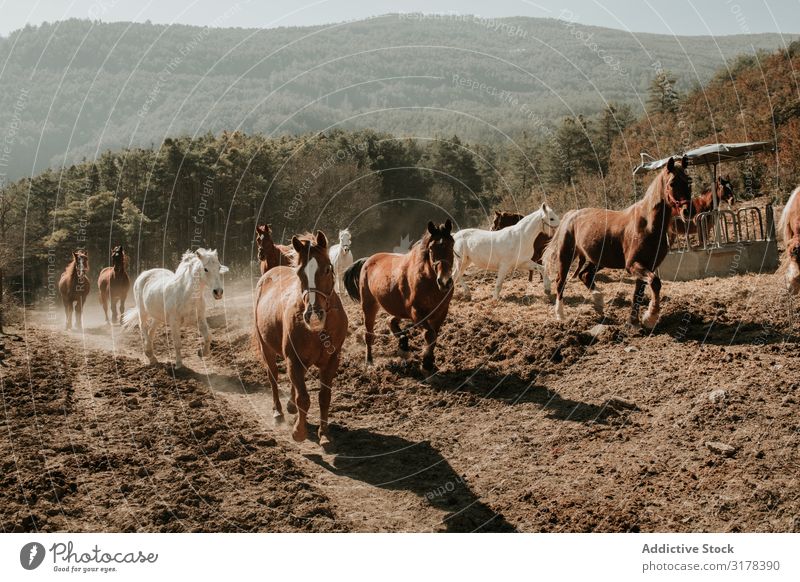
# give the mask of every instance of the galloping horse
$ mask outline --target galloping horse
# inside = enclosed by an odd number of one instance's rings
[[[198,328],[204,339],[204,344],[199,354],[206,357],[210,352],[210,334],[205,315],[205,300],[203,294],[206,287],[210,287],[214,298],[218,300],[223,297],[223,285],[220,275],[228,271],[227,267],[220,264],[217,252],[200,248],[195,251],[186,251],[176,271],[160,268],[144,271],[137,277],[133,287],[136,307],[128,310],[122,315],[122,327],[132,329],[139,322],[144,342],[144,353],[151,364],[158,363],[153,351],[153,339],[159,322],[169,325],[176,354],[175,369],[182,368],[180,327],[184,320],[196,319]]]
[[[86,298],[90,291],[88,254],[82,250],[77,250],[72,253],[72,261],[68,264],[59,281],[59,291],[65,308],[66,322],[65,329],[70,330],[72,326],[73,303],[74,304],[75,322],[77,328],[82,330],[82,311]]]
[[[381,307],[391,315],[390,326],[393,335],[399,339],[399,350],[404,353],[409,351],[408,337],[400,325],[401,320],[410,319],[414,325],[423,327],[426,346],[423,354],[422,369],[428,373],[434,370],[434,351],[439,330],[446,318],[453,293],[452,269],[454,258],[454,240],[451,234],[452,224],[449,218],[444,224],[437,227],[432,221],[428,223],[427,232],[406,254],[378,253],[368,258],[357,261],[345,272],[345,285],[351,298],[361,302],[366,330],[366,359],[368,366],[373,364],[372,348],[375,336],[374,329],[377,313]]]
[[[454,248],[455,254],[458,258],[458,266],[453,283],[460,283],[467,297],[470,298],[470,291],[463,278],[466,269],[473,263],[481,268],[496,271],[497,276],[493,298],[499,299],[503,282],[506,276],[516,268],[525,267],[531,270],[535,269],[543,273],[545,293],[550,294],[550,281],[546,277],[544,267],[528,258],[534,242],[540,233],[548,234],[559,225],[559,218],[553,210],[543,203],[541,207],[512,226],[496,231],[489,231],[473,228],[460,230],[454,236],[455,243]]]
[[[344,273],[354,262],[351,250],[352,240],[351,234],[348,229],[339,230],[339,243],[331,246],[329,252],[330,259],[334,269],[335,279],[335,288],[337,293],[341,293],[344,291],[343,286],[343,281]]]
[[[683,159],[682,166],[677,166],[671,157],[665,168],[656,175],[642,200],[621,211],[593,208],[587,208],[571,211],[565,215],[546,252],[545,260],[552,271],[556,271],[556,300],[555,311],[558,321],[563,319],[563,293],[570,267],[577,254],[578,267],[575,273],[592,293],[595,310],[603,314],[603,294],[595,288],[595,275],[601,268],[626,269],[636,280],[629,324],[639,327],[639,306],[643,302],[646,283],[651,287],[652,299],[641,322],[648,328],[654,327],[659,317],[659,297],[661,282],[655,272],[668,251],[668,230],[674,209],[686,206],[691,201],[691,179],[686,172],[687,160]]]
[[[495,211],[495,215],[491,229],[493,231],[497,231],[516,224],[525,216],[521,214],[501,211]],[[545,232],[541,232],[534,241],[532,261],[541,264],[544,252],[551,239],[550,235],[546,234]],[[532,282],[533,270],[529,270],[529,282]],[[547,275],[541,273],[543,284]]]
[[[334,276],[327,250],[327,238],[321,230],[315,235],[294,236],[292,240],[298,263],[297,268],[277,267],[264,274],[259,281],[255,312],[255,333],[263,361],[266,365],[273,396],[273,415],[278,421],[284,417],[279,396],[276,357],[280,353],[285,359],[292,390],[287,406],[289,414],[297,413],[292,434],[295,441],[304,441],[307,437],[306,417],[311,403],[305,381],[306,372],[311,365],[319,369],[320,384],[319,403],[320,408],[319,443],[324,446],[330,442],[327,434],[332,382],[337,374],[342,346],[347,334],[348,319],[338,296],[334,291]]]
[[[98,286],[100,293],[100,300],[103,307],[106,323],[109,324],[108,307],[109,299],[111,304],[112,322],[117,324],[117,302],[119,302],[119,314],[124,313],[127,294],[130,288],[130,281],[127,273],[128,257],[121,245],[112,248],[111,259],[112,265],[101,270],[98,280]]]
[[[671,228],[678,234],[685,234],[688,246],[688,238],[690,234],[697,234],[699,231],[699,226],[697,218],[699,214],[713,210],[713,201],[712,188],[708,187],[699,196],[692,198],[691,203],[681,212],[673,211],[673,217],[676,219],[671,222]],[[716,181],[716,191],[717,199],[720,204],[724,202],[730,207],[735,201],[735,199],[732,183],[728,180],[722,177],[718,177]],[[713,227],[709,224],[709,229]]]
[[[779,229],[783,236],[783,240],[786,247],[786,255],[788,263],[785,279],[788,291],[792,294],[800,293],[800,186],[793,191],[784,208],[779,223]]]
[[[256,243],[262,276],[267,271],[278,266],[293,266],[294,262],[292,250],[287,246],[274,243],[270,224],[261,224],[256,227]]]

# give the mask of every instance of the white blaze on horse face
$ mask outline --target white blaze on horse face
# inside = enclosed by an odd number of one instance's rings
[[[316,258],[311,258],[304,269],[307,280],[309,290],[316,287],[316,275],[318,268],[318,264]],[[312,291],[309,291],[309,302],[312,307],[316,304],[316,293]]]

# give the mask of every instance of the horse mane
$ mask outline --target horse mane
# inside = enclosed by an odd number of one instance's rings
[[[782,211],[778,226],[778,230],[781,234],[785,245],[791,237],[791,233],[789,231],[789,215],[793,206],[797,201],[798,195],[800,192],[800,185],[794,189]]]
[[[205,255],[213,254],[213,251],[203,248],[199,248],[195,251],[189,249],[184,252],[181,258],[181,260],[175,273],[177,275],[182,273],[192,265],[194,259],[200,259],[197,254],[198,253]]]

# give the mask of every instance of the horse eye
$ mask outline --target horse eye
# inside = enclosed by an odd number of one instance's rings
[[[204,269],[207,274],[208,270],[207,267],[206,269],[205,267]]]

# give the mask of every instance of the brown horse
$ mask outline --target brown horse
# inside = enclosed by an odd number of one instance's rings
[[[125,302],[130,286],[130,281],[127,273],[128,257],[122,245],[113,248],[111,254],[112,265],[101,270],[98,280],[98,287],[105,317],[106,324],[117,323],[119,312],[120,316],[125,310]],[[111,304],[112,319],[109,323],[108,310],[109,299]],[[117,311],[117,303],[119,303],[119,311]]]
[[[89,267],[88,256],[84,250],[77,250],[72,252],[73,258],[67,266],[59,281],[59,290],[64,305],[66,318],[66,330],[72,329],[72,316],[74,303],[75,323],[77,328],[82,330],[82,312],[84,304],[90,290],[90,284],[88,276]]]
[[[689,242],[688,238],[690,234],[696,234],[699,232],[698,215],[713,210],[713,201],[712,188],[708,186],[699,196],[692,198],[691,203],[684,209],[681,212],[673,211],[673,217],[675,218],[670,225],[672,230],[677,234],[685,234],[687,241],[687,247]],[[735,198],[732,183],[727,179],[719,176],[716,181],[716,194],[719,203],[726,203],[730,205],[734,204]],[[708,224],[709,230],[713,228],[713,224]]]
[[[422,368],[426,373],[434,370],[434,350],[440,327],[445,320],[453,293],[452,270],[454,259],[454,240],[451,234],[452,224],[449,218],[444,224],[437,227],[432,221],[428,223],[427,232],[406,254],[380,253],[356,262],[345,272],[345,285],[351,298],[361,302],[366,330],[366,359],[368,366],[373,364],[372,348],[375,336],[374,329],[377,313],[381,307],[391,315],[390,326],[393,335],[399,339],[399,349],[404,354],[408,352],[408,337],[400,325],[401,320],[410,319],[414,325],[423,327],[426,346],[423,353]]]
[[[784,243],[786,247],[786,254],[788,265],[785,275],[785,279],[788,291],[792,294],[798,294],[800,290],[800,187],[796,187],[792,193],[784,208],[779,221],[779,229],[782,234]]]
[[[491,229],[493,231],[497,231],[517,224],[524,216],[521,214],[502,211],[495,211],[495,215]],[[551,239],[548,234],[541,232],[534,241],[533,254],[531,260],[540,264],[545,250]],[[529,271],[529,282],[532,282],[533,270]]]
[[[577,254],[578,267],[575,273],[592,293],[595,308],[601,315],[603,311],[603,296],[595,287],[595,275],[601,268],[626,269],[636,280],[629,324],[639,327],[639,308],[644,299],[645,287],[648,283],[653,297],[641,322],[648,328],[654,327],[659,317],[659,298],[661,282],[655,272],[668,251],[668,230],[674,209],[688,205],[691,199],[691,179],[686,172],[687,160],[683,160],[682,166],[677,166],[671,157],[666,166],[654,178],[642,200],[621,211],[593,208],[587,208],[569,212],[563,218],[546,253],[546,261],[555,275],[556,295],[555,313],[558,320],[563,320],[563,293],[570,267]]]
[[[262,275],[269,270],[278,266],[293,266],[294,262],[293,253],[291,248],[287,246],[274,243],[270,224],[261,224],[256,227],[256,242],[261,271]]]
[[[255,333],[262,358],[267,367],[273,398],[273,415],[278,421],[283,418],[278,386],[277,355],[284,356],[293,391],[286,408],[290,414],[297,413],[292,434],[295,441],[304,441],[307,436],[306,417],[311,403],[305,381],[306,372],[311,365],[319,369],[320,386],[319,401],[320,411],[319,440],[321,445],[328,445],[328,413],[331,397],[331,387],[338,370],[342,345],[347,334],[348,319],[338,296],[334,291],[334,273],[328,254],[326,235],[321,230],[315,235],[294,236],[292,240],[298,263],[297,268],[280,266],[270,270],[259,279],[255,315]]]

